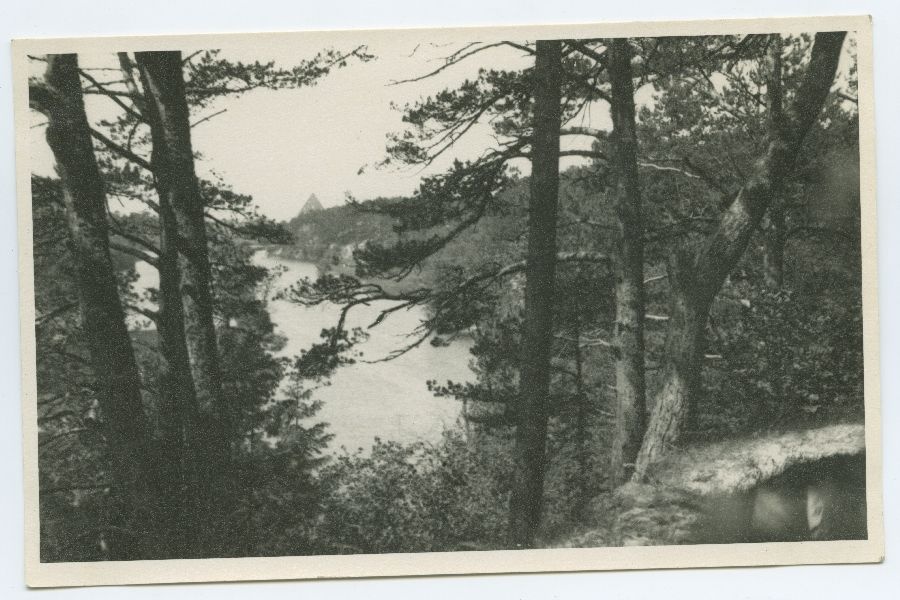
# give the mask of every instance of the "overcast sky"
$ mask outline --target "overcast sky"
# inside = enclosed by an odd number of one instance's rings
[[[376,168],[376,163],[385,158],[386,135],[403,128],[400,111],[390,107],[392,102],[401,106],[475,76],[479,68],[519,69],[532,65],[533,58],[509,47],[488,50],[421,82],[391,85],[395,81],[426,74],[442,64],[441,58],[460,46],[426,45],[400,34],[393,40],[369,44],[369,52],[377,58],[367,63],[356,62],[335,71],[311,87],[278,91],[258,90],[239,97],[219,100],[211,112],[225,107],[228,111],[193,129],[194,148],[203,155],[197,171],[202,175],[212,169],[239,192],[251,194],[263,213],[280,220],[294,217],[312,192],[326,207],[344,203],[347,192],[360,199],[413,193],[423,175],[444,171],[454,157],[473,158],[495,143],[485,128],[469,132],[455,148],[426,171],[419,169]],[[222,56],[243,61],[275,61],[280,66],[290,67],[296,59],[309,58],[323,47],[281,47],[223,49]],[[54,174],[53,160],[41,127],[32,128],[34,172],[44,175]],[[87,109],[92,123],[113,116],[117,108],[107,97],[87,96]],[[609,126],[608,108],[600,102],[583,123],[605,128]],[[110,55],[81,55],[81,66],[115,66],[115,58]],[[523,161],[515,166],[527,174],[529,165]],[[334,44],[337,49],[350,49],[353,44]],[[589,139],[572,142],[589,148]],[[39,115],[34,116],[35,125],[45,120]],[[38,63],[35,74],[40,74],[43,65]],[[101,71],[95,75],[115,76]]]
[[[392,103],[402,106],[476,76],[479,68],[520,69],[533,65],[533,58],[509,46],[487,50],[420,82],[391,85],[396,81],[424,75],[441,65],[444,57],[464,44],[432,42],[420,31],[400,30],[392,32],[357,32],[334,38],[325,33],[296,36],[237,37],[228,45],[217,44],[224,57],[245,62],[274,60],[277,66],[290,67],[328,47],[346,51],[363,42],[376,59],[366,63],[355,62],[328,75],[312,87],[276,91],[258,90],[239,97],[220,99],[205,115],[223,108],[227,111],[192,129],[194,148],[203,155],[196,168],[202,177],[213,171],[238,192],[251,194],[262,212],[275,219],[288,219],[296,215],[313,192],[326,207],[343,203],[348,193],[360,200],[383,196],[408,195],[415,190],[422,176],[446,170],[453,158],[472,158],[495,144],[487,127],[475,128],[427,170],[375,167],[385,156],[386,136],[403,128],[400,111],[390,107]],[[33,112],[32,144],[33,170],[40,175],[53,175],[53,158],[45,142],[42,116]],[[114,117],[119,109],[107,97],[87,95],[87,112],[92,123]],[[608,104],[600,100],[579,117],[579,124],[607,130],[611,127]],[[117,68],[114,54],[81,54],[81,66]],[[591,139],[566,137],[564,147],[589,147]],[[636,92],[637,104],[649,101],[652,92],[648,86]],[[119,78],[114,69],[95,72],[96,77]],[[525,175],[530,169],[526,160],[513,164]],[[564,157],[562,168],[584,160]],[[33,64],[33,75],[42,75],[43,63]],[[181,47],[185,55],[205,46]],[[841,71],[846,70],[848,53],[846,47]]]

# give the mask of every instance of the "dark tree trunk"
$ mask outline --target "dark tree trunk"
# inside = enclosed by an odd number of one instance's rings
[[[612,89],[611,106],[613,129],[612,136],[617,183],[615,207],[618,219],[618,250],[616,276],[615,370],[616,378],[616,403],[613,445],[610,458],[610,479],[613,486],[621,485],[631,475],[644,433],[646,409],[644,359],[644,321],[645,303],[644,280],[643,216],[637,164],[637,142],[631,66],[631,50],[627,39],[614,39],[610,45],[609,70]]]
[[[173,536],[172,543],[177,545],[177,556],[188,557],[192,555],[191,546],[197,539],[195,527],[199,522],[197,510],[199,474],[202,467],[198,462],[201,450],[202,434],[199,430],[198,407],[186,343],[177,239],[177,230],[172,209],[165,194],[160,194],[160,252],[158,262],[159,284],[158,316],[156,321],[159,340],[160,365],[159,370],[160,402],[160,420],[166,461],[172,472],[168,511],[169,523]]]
[[[177,225],[181,275],[181,287],[187,345],[198,404],[205,423],[207,450],[221,459],[225,458],[229,411],[223,400],[216,333],[214,324],[210,268],[204,219],[204,208],[195,172],[188,111],[182,73],[182,61],[180,52],[136,52],[136,59],[141,75],[153,141],[153,167],[160,199],[170,207]]]
[[[171,555],[187,557],[192,555],[191,546],[197,536],[194,527],[198,522],[196,507],[198,471],[196,452],[197,438],[197,402],[186,343],[181,288],[177,224],[168,194],[161,193],[159,203],[160,236],[158,258],[154,265],[159,272],[159,287],[158,310],[154,319],[157,328],[159,361],[158,376],[159,397],[158,401],[159,429],[162,441],[160,470],[164,472],[164,486],[161,490],[161,525],[169,533],[167,541]],[[148,120],[149,111],[143,91],[135,78],[135,66],[126,52],[119,52],[118,57],[121,72],[138,114]],[[150,163],[156,168],[157,162],[155,155]]]
[[[122,514],[118,515],[120,530],[138,530],[133,539],[116,539],[110,547],[117,559],[140,558],[142,537],[149,535],[147,518],[154,501],[151,490],[158,478],[154,475],[149,428],[143,409],[139,376],[111,261],[107,228],[105,191],[92,146],[90,127],[85,114],[77,54],[48,55],[45,85],[32,86],[30,104],[48,117],[47,140],[56,160],[57,171],[63,183],[68,232],[68,245],[76,271],[75,276],[81,319],[96,385],[97,394],[113,475],[123,493]]]
[[[582,324],[580,318],[576,315],[573,335],[575,342],[575,373],[576,395],[576,459],[578,466],[578,497],[575,509],[575,517],[580,520],[585,517],[590,497],[590,474],[589,423],[589,401],[584,389],[583,354],[581,343]]]
[[[786,208],[783,197],[775,200],[769,212],[768,223],[765,234],[764,261],[764,274],[766,283],[770,288],[779,289],[784,286],[784,257],[786,238]]]
[[[534,100],[534,121],[532,141],[532,168],[528,225],[528,244],[526,262],[525,310],[522,337],[521,364],[515,449],[515,464],[510,502],[509,543],[512,548],[525,548],[533,546],[541,515],[545,465],[554,285],[556,256],[556,228],[558,203],[561,102],[561,43],[557,41],[537,41],[536,53]]]
[[[764,276],[768,287],[778,289],[784,285],[784,261],[786,214],[785,198],[779,194],[773,198],[768,214],[768,222],[765,233],[764,258]],[[783,45],[781,35],[775,34],[771,38],[770,63],[770,74],[768,80],[769,138],[776,139],[782,135],[782,129],[785,125],[783,111],[782,60]],[[776,193],[783,188],[783,181],[772,180],[772,188]]]
[[[181,505],[182,513],[188,520],[182,528],[184,551],[190,556],[209,551],[215,532],[215,524],[222,516],[231,466],[229,445],[232,419],[222,393],[218,348],[213,316],[214,312],[203,204],[195,171],[180,52],[147,52],[135,54],[144,92],[144,100],[153,143],[152,162],[157,190],[160,199],[161,245],[167,276],[164,283],[161,268],[161,310],[166,303],[171,315],[167,351],[180,358],[184,349],[189,357],[190,373],[185,373],[180,368],[173,372],[173,380],[185,382],[188,376],[192,379],[194,396],[182,398],[180,416],[185,443],[182,447],[185,484]],[[180,290],[175,288],[180,277]]]
[[[811,59],[789,114],[782,115],[770,129],[769,145],[765,156],[759,160],[747,182],[721,218],[717,228],[693,256],[678,259],[679,267],[669,271],[682,281],[691,281],[689,286],[672,283],[673,305],[689,307],[691,318],[680,318],[674,313],[669,323],[667,353],[662,386],[656,397],[653,411],[636,464],[635,479],[643,478],[650,464],[677,442],[685,420],[691,410],[699,380],[702,339],[710,305],[729,273],[741,258],[752,235],[787,175],[794,167],[802,142],[820,113],[834,78],[845,32],[816,33]]]

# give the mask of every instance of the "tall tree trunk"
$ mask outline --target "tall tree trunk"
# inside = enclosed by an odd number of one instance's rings
[[[180,52],[142,52],[135,55],[141,75],[153,141],[153,164],[159,196],[170,206],[177,225],[181,272],[181,286],[186,336],[197,400],[205,421],[209,423],[207,446],[214,454],[225,453],[229,412],[222,395],[220,366],[213,314],[210,267],[204,218],[204,208],[195,171]]]
[[[669,323],[663,383],[656,397],[653,411],[636,464],[635,479],[643,478],[650,464],[678,440],[685,420],[692,408],[699,379],[700,362],[702,355],[702,337],[711,304],[727,276],[741,258],[752,235],[787,175],[793,170],[802,142],[820,113],[834,78],[845,34],[841,32],[816,33],[811,59],[789,114],[782,115],[783,122],[772,127],[767,153],[757,163],[750,177],[722,217],[717,227],[695,254],[678,259],[678,267],[669,271],[677,280],[690,282],[689,287],[680,283],[672,285],[673,305],[689,307],[690,318],[679,318],[674,313]]]
[[[662,386],[657,394],[656,404],[636,460],[636,473],[640,476],[644,475],[648,461],[664,453],[667,447],[680,436],[682,428],[691,412],[693,401],[699,388],[701,371],[700,354],[703,348],[706,321],[710,305],[694,293],[697,283],[692,254],[679,249],[670,256],[668,264],[668,278],[671,286],[669,309],[670,318],[665,345],[666,360],[662,375]]]
[[[557,41],[537,41],[534,77],[534,120],[532,142],[532,167],[528,224],[528,243],[526,265],[525,309],[522,338],[521,365],[515,449],[515,463],[510,503],[509,544],[515,548],[532,547],[541,516],[545,465],[553,305],[556,253],[556,229],[558,204],[561,103],[561,43]]]
[[[644,360],[644,314],[645,310],[643,216],[637,162],[637,142],[631,66],[631,49],[627,39],[614,39],[610,45],[609,70],[612,92],[613,148],[617,182],[615,207],[618,219],[618,250],[615,293],[616,298],[615,348],[616,400],[614,439],[610,459],[610,477],[612,485],[617,486],[625,482],[632,472],[644,433],[646,409]]]
[[[197,541],[196,528],[200,520],[197,504],[202,466],[200,460],[202,433],[199,428],[198,406],[187,348],[181,291],[181,282],[177,241],[177,229],[172,209],[165,194],[160,194],[160,252],[158,261],[159,287],[157,326],[160,359],[159,376],[161,411],[160,418],[166,460],[172,472],[172,484],[170,489],[167,515],[175,556],[190,557],[194,553],[192,546]]]
[[[198,424],[196,394],[187,350],[181,289],[177,224],[168,193],[159,193],[159,216],[160,233],[158,258],[155,265],[159,274],[159,288],[158,309],[155,319],[157,330],[160,363],[158,369],[159,395],[159,427],[162,439],[162,459],[168,471],[162,519],[169,534],[167,542],[173,556],[192,557],[191,547],[196,538],[195,526],[198,522],[196,504],[199,466],[197,462]],[[143,92],[135,78],[136,67],[127,52],[119,52],[118,57],[121,71],[137,113],[147,120],[150,112]],[[155,153],[150,159],[154,169],[160,168]]]
[[[583,349],[581,345],[582,324],[580,317],[576,315],[573,336],[575,343],[575,374],[576,396],[576,460],[578,467],[578,497],[574,513],[577,519],[584,519],[590,498],[590,460],[588,419],[589,415],[589,401],[584,389],[583,356]]]
[[[45,84],[31,86],[31,105],[48,116],[47,140],[56,160],[57,171],[63,183],[68,232],[68,246],[73,260],[80,313],[96,387],[113,476],[123,494],[122,514],[118,515],[120,531],[138,529],[134,539],[115,539],[110,548],[118,559],[140,558],[142,538],[150,535],[148,516],[155,498],[151,491],[158,478],[154,475],[149,428],[143,409],[139,376],[121,302],[109,249],[105,191],[94,153],[82,93],[77,54],[48,55]]]
[[[764,275],[766,283],[769,287],[777,289],[783,287],[784,275],[784,261],[786,214],[785,198],[779,194],[773,197],[764,238]],[[771,38],[770,63],[767,92],[769,117],[769,139],[776,139],[782,134],[781,130],[784,126],[783,100],[782,63],[783,42],[780,34],[773,34]],[[783,187],[783,182],[773,180],[772,185],[773,190],[780,191]]]
[[[169,263],[167,270],[172,276],[168,282],[166,295],[173,310],[171,341],[173,352],[180,352],[181,340],[185,340],[196,400],[182,402],[183,431],[188,438],[185,476],[187,480],[182,508],[191,525],[185,528],[185,550],[193,555],[212,551],[215,525],[224,510],[231,465],[229,444],[232,431],[232,416],[223,396],[214,315],[210,268],[204,218],[204,209],[195,170],[180,52],[143,52],[135,55],[140,75],[153,144],[152,162],[160,205],[160,216],[165,256],[171,259],[171,253],[178,254],[177,264]],[[174,287],[176,275],[180,275],[180,298]],[[183,310],[183,331],[177,315],[179,308]]]

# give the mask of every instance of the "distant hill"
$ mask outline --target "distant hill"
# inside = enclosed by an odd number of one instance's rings
[[[301,215],[309,213],[323,210],[323,206],[314,193],[311,194],[302,208],[300,212]]]
[[[313,193],[303,207],[299,214],[288,222],[288,227],[295,237],[295,244],[290,254],[299,259],[317,263],[321,268],[352,264],[352,249],[367,241],[380,241],[385,242],[396,238],[392,228],[393,222],[390,217],[359,209],[359,207],[348,205],[323,208]],[[395,201],[396,199],[380,198],[364,202],[363,205]]]

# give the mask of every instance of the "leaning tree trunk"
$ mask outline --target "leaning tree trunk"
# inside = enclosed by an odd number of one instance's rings
[[[621,485],[631,475],[644,433],[645,420],[644,323],[645,301],[644,280],[643,217],[637,163],[637,141],[631,65],[631,50],[627,39],[614,39],[611,44],[609,54],[609,71],[612,89],[611,106],[613,129],[614,162],[617,180],[615,206],[618,219],[618,250],[615,292],[616,296],[615,348],[616,402],[613,443],[610,459],[610,479],[613,486]]]
[[[182,73],[182,60],[180,52],[142,52],[135,55],[142,79],[153,141],[153,167],[160,199],[170,206],[177,225],[181,259],[181,283],[186,337],[198,403],[205,421],[209,422],[207,446],[211,452],[224,458],[229,415],[222,393],[218,350],[213,314],[210,267],[204,219],[204,208],[195,172],[188,110]]]
[[[701,359],[709,303],[695,293],[698,282],[690,254],[679,250],[668,259],[668,278],[671,287],[669,310],[670,317],[664,351],[667,358],[662,375],[663,384],[657,395],[657,404],[643,439],[643,444],[636,458],[636,473],[643,474],[646,469],[646,462],[662,454],[668,445],[678,438],[689,415],[700,383]]]
[[[741,258],[752,235],[787,175],[793,170],[802,142],[820,113],[834,78],[845,34],[841,32],[816,33],[811,59],[790,112],[780,116],[781,122],[770,127],[770,138],[766,155],[758,161],[751,176],[721,219],[717,227],[694,256],[680,260],[675,276],[692,283],[686,290],[684,285],[672,285],[673,305],[690,306],[694,315],[689,319],[682,319],[673,314],[669,324],[666,364],[663,379],[637,460],[634,479],[643,479],[651,463],[678,441],[685,421],[692,408],[699,379],[703,332],[711,304],[727,276]],[[683,365],[683,361],[690,361],[690,369]]]
[[[48,117],[47,140],[56,160],[57,170],[63,184],[68,232],[68,245],[74,264],[79,308],[97,392],[104,432],[114,479],[123,492],[121,513],[117,518],[119,532],[137,530],[132,540],[117,536],[110,548],[117,559],[140,558],[143,537],[149,536],[147,515],[152,509],[154,498],[150,489],[155,480],[148,423],[143,410],[139,375],[119,295],[109,248],[104,185],[96,162],[82,94],[77,54],[48,55],[45,84],[31,86],[30,104]]]
[[[515,449],[515,462],[510,502],[509,545],[514,548],[532,547],[541,516],[545,466],[554,285],[556,256],[556,228],[558,203],[561,102],[561,43],[557,41],[537,41],[534,77],[534,121],[532,141],[532,167],[528,225],[528,244],[526,262],[525,310],[522,337],[521,364]]]

